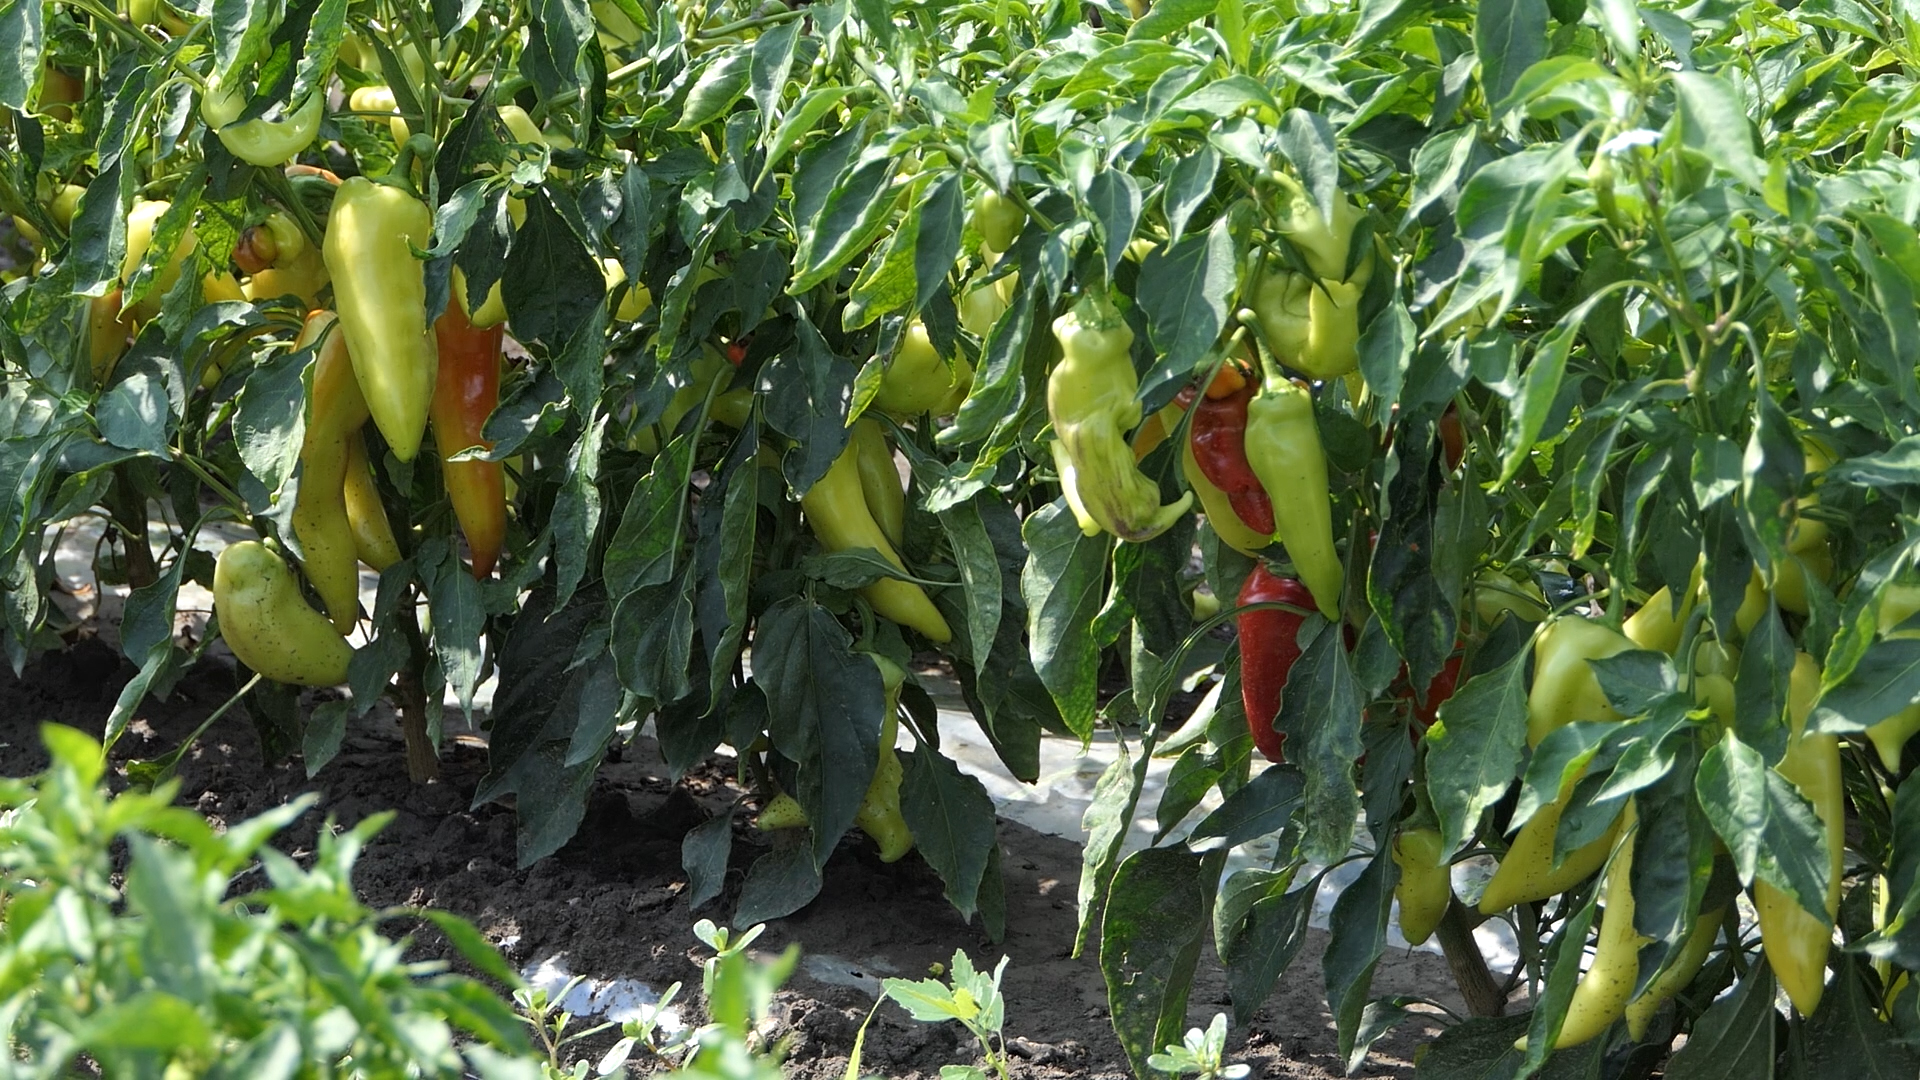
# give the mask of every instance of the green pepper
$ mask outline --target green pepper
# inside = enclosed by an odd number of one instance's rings
[[[1920,730],[1920,704],[1908,706],[1897,713],[1869,727],[1866,732],[1884,766],[1891,773],[1898,773],[1905,744]],[[1920,612],[1920,586],[1897,584],[1886,587],[1882,595],[1877,616],[1879,632],[1885,638],[1908,638],[1920,636],[1920,632],[1897,630],[1916,612]]]
[[[353,650],[328,619],[306,603],[288,565],[258,541],[245,541],[225,547],[216,562],[213,593],[215,613],[223,639],[240,662],[269,680],[297,685],[330,686],[345,683]]]
[[[936,350],[924,325],[916,319],[907,327],[894,356],[883,374],[879,388],[871,402],[874,407],[897,417],[908,418],[931,412],[950,412],[965,396],[972,383],[972,369],[965,359],[956,355],[950,365]]]
[[[854,423],[852,441],[856,448],[858,472],[866,505],[887,539],[897,547],[903,540],[905,502],[903,489],[891,447],[880,424],[864,417]]]
[[[1821,685],[1820,665],[1807,653],[1798,653],[1789,680],[1790,734],[1787,749],[1775,769],[1809,800],[1826,835],[1828,860],[1824,920],[1808,910],[1798,899],[1763,880],[1753,881],[1752,894],[1764,951],[1782,989],[1803,1016],[1813,1016],[1823,995],[1826,961],[1830,949],[1832,920],[1838,909],[1842,879],[1845,836],[1845,799],[1837,735],[1807,733],[1804,728]]]
[[[972,224],[981,235],[987,251],[995,254],[1007,251],[1025,226],[1027,218],[1026,212],[1015,200],[989,188],[979,195],[973,207]]]
[[[302,568],[340,634],[352,630],[358,613],[358,563],[353,532],[347,513],[345,491],[349,440],[358,440],[369,412],[353,372],[343,335],[337,333],[337,317],[330,311],[315,311],[308,317],[296,347],[321,346],[314,362],[300,462],[300,480],[291,524],[301,546]]]
[[[851,441],[825,474],[801,499],[803,510],[817,538],[829,552],[866,548],[874,550],[890,564],[904,571],[904,564],[869,508],[860,480],[857,446]],[[952,639],[951,627],[918,584],[884,576],[861,590],[876,613],[942,644]]]
[[[1256,326],[1270,350],[1285,364],[1322,382],[1357,370],[1358,305],[1371,274],[1373,260],[1370,251],[1348,277],[1347,271],[1353,230],[1363,213],[1344,194],[1336,201],[1334,219],[1329,223],[1309,196],[1290,178],[1281,177],[1290,195],[1286,216],[1279,227],[1308,265],[1308,273],[1295,272],[1271,260],[1253,285],[1250,300]]]
[[[1283,544],[1299,578],[1308,586],[1322,615],[1338,622],[1344,573],[1333,539],[1327,468],[1309,390],[1269,370],[1260,393],[1248,405],[1244,444],[1246,457],[1273,507],[1277,539]]]
[[[1132,333],[1106,297],[1090,294],[1051,325],[1063,355],[1048,377],[1047,405],[1055,436],[1050,446],[1066,498],[1084,534],[1092,537],[1103,529],[1126,541],[1143,542],[1163,533],[1186,513],[1193,497],[1190,491],[1171,504],[1161,506],[1158,485],[1139,471],[1127,435],[1142,419],[1138,379],[1131,358]]]
[[[1432,828],[1403,829],[1395,839],[1392,855],[1400,870],[1399,881],[1395,888],[1395,897],[1399,905],[1399,925],[1403,936],[1412,946],[1424,943],[1437,927],[1452,901],[1450,867],[1439,831]]]
[[[339,316],[356,374],[375,423],[399,461],[410,461],[419,450],[426,428],[437,375],[437,351],[425,316],[425,265],[412,251],[428,247],[433,215],[423,202],[397,187],[356,177],[343,181],[336,195],[323,247],[326,267],[332,278]]]
[[[904,773],[895,746],[898,736],[898,699],[906,672],[886,657],[875,653],[870,655],[882,675],[884,694],[884,711],[878,742],[878,757],[875,772],[855,818],[855,824],[878,844],[881,862],[890,863],[902,858],[913,847],[914,837],[901,812],[900,791]]]
[[[285,118],[272,121],[259,117],[244,121],[237,120],[247,107],[247,93],[238,86],[222,84],[218,79],[209,79],[201,103],[201,116],[233,156],[256,166],[276,167],[284,164],[310,145],[317,135],[322,117],[323,97],[315,92],[297,106],[289,106]]]

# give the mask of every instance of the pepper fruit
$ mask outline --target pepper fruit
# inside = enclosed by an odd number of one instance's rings
[[[1531,580],[1517,581],[1490,566],[1478,573],[1474,580],[1471,598],[1474,609],[1481,624],[1490,628],[1509,613],[1527,622],[1541,622],[1549,613],[1539,586]]]
[[[401,553],[376,486],[362,435],[357,433],[347,441],[348,458],[343,488],[349,525],[353,533],[355,550],[360,560],[377,571],[382,571],[401,560]]]
[[[323,97],[315,92],[298,105],[288,104],[284,119],[270,121],[261,116],[240,122],[239,118],[247,107],[248,95],[240,86],[221,83],[217,78],[209,78],[199,110],[203,119],[233,156],[256,166],[271,167],[281,166],[312,144],[317,135],[322,117]]]
[[[1439,831],[1433,828],[1403,829],[1395,839],[1392,857],[1401,870],[1394,894],[1399,906],[1399,925],[1403,936],[1409,944],[1417,946],[1425,942],[1437,927],[1452,901],[1450,867]]]
[[[894,461],[893,452],[879,423],[864,417],[856,421],[852,433],[852,442],[857,448],[857,467],[866,506],[888,540],[898,548],[903,537],[905,503],[902,483]]]
[[[1554,1048],[1561,1049],[1585,1043],[1609,1029],[1624,1013],[1638,979],[1638,950],[1646,940],[1634,928],[1635,905],[1630,882],[1635,839],[1637,834],[1635,804],[1629,799],[1619,826],[1626,834],[1605,878],[1605,906],[1593,958],[1573,990]]]
[[[897,417],[908,418],[931,412],[951,411],[970,389],[973,376],[971,365],[962,357],[955,355],[950,366],[937,352],[923,323],[915,320],[905,330],[896,353],[882,375],[880,385],[871,402],[872,406]]]
[[[1249,402],[1244,444],[1247,460],[1275,509],[1275,538],[1284,545],[1297,573],[1311,591],[1323,616],[1338,622],[1344,575],[1333,539],[1327,469],[1310,393],[1304,388],[1270,371],[1259,394]]]
[[[331,623],[303,600],[290,567],[278,556],[256,541],[245,541],[225,547],[216,562],[214,582],[214,610],[228,647],[245,666],[276,682],[314,686],[334,686],[345,682],[353,649]]]
[[[892,661],[876,653],[870,655],[882,675],[885,707],[878,742],[878,757],[875,772],[855,818],[855,824],[878,844],[882,863],[896,862],[913,847],[914,837],[901,812],[900,791],[904,773],[895,746],[898,735],[898,699],[906,672]]]
[[[904,564],[869,510],[860,480],[857,445],[851,442],[825,474],[802,498],[802,508],[817,538],[829,552],[870,547],[895,567],[905,570]],[[951,627],[918,584],[891,578],[881,578],[861,590],[876,613],[942,644],[952,639]]]
[[[1350,278],[1347,273],[1353,229],[1363,212],[1344,195],[1335,202],[1333,221],[1327,221],[1309,195],[1293,180],[1280,177],[1290,196],[1286,218],[1279,228],[1305,260],[1310,272],[1301,274],[1273,261],[1266,265],[1252,288],[1251,303],[1256,325],[1269,348],[1284,363],[1321,381],[1336,378],[1357,369],[1358,305],[1373,269],[1371,252],[1361,259]]]
[[[1246,721],[1257,748],[1270,762],[1284,762],[1284,735],[1275,728],[1291,668],[1303,652],[1297,638],[1307,615],[1280,608],[1268,608],[1242,612],[1237,618],[1241,657],[1241,685]],[[1303,609],[1313,609],[1313,596],[1302,582],[1273,574],[1262,561],[1257,563],[1243,585],[1236,602],[1243,607],[1260,602],[1279,602]]]
[[[436,382],[436,350],[425,321],[425,266],[411,251],[428,247],[433,214],[419,199],[395,187],[356,177],[343,181],[334,202],[324,244],[325,265],[332,278],[339,316],[358,379],[375,423],[399,461],[410,461],[417,453],[425,431]]]
[[[973,207],[972,224],[981,235],[986,250],[995,254],[1007,251],[1025,227],[1027,216],[1025,211],[1014,199],[988,188],[978,196]]]
[[[121,357],[127,349],[133,328],[131,317],[121,312],[122,290],[112,289],[103,295],[89,300],[87,322],[87,345],[91,375],[96,388],[104,387]]]
[[[232,258],[244,273],[253,274],[275,265],[286,265],[299,255],[311,248],[298,226],[283,214],[275,210],[263,222],[246,228],[236,243]]]
[[[1589,661],[1610,657],[1636,647],[1633,641],[1605,624],[1571,614],[1553,620],[1539,633],[1534,646],[1534,673],[1528,699],[1528,746],[1535,749],[1550,732],[1574,720],[1615,721],[1622,719],[1607,700]]]
[[[1904,746],[1920,728],[1920,704],[1914,704],[1867,728],[1866,733],[1884,766],[1891,773],[1899,773]],[[1881,597],[1877,618],[1878,629],[1882,637],[1890,639],[1920,637],[1920,631],[1897,629],[1916,612],[1920,612],[1920,586],[1895,584],[1887,587]]]
[[[1423,702],[1415,702],[1413,711],[1414,721],[1413,733],[1416,739],[1435,723],[1438,717],[1438,709],[1453,696],[1457,689],[1461,669],[1465,658],[1464,653],[1455,651],[1445,662],[1429,683]]]
[[[504,326],[477,329],[469,322],[458,304],[450,298],[445,312],[434,322],[438,356],[436,385],[431,407],[431,421],[445,488],[468,545],[473,576],[481,580],[491,575],[505,541],[506,507],[503,463],[477,459],[450,461],[450,456],[475,445],[491,451],[493,443],[481,437],[485,422],[498,404]]]
[[[1206,479],[1226,495],[1234,514],[1250,529],[1271,536],[1275,531],[1275,518],[1272,503],[1248,461],[1245,445],[1249,403],[1254,399],[1254,388],[1244,382],[1240,389],[1223,397],[1208,396],[1195,407],[1190,425],[1190,451]]]
[[[1142,461],[1163,443],[1179,425],[1181,418],[1198,395],[1196,387],[1189,386],[1182,389],[1173,401],[1146,418],[1135,432],[1131,442],[1136,463]],[[1197,474],[1197,463],[1191,471]]]
[[[1637,1042],[1642,1040],[1652,1019],[1661,1007],[1689,985],[1704,965],[1724,923],[1727,909],[1723,907],[1699,915],[1691,932],[1665,970],[1653,979],[1639,997],[1630,1002],[1624,1011],[1630,1037]]]
[[[1650,596],[1644,605],[1624,621],[1623,632],[1638,648],[1672,654],[1678,649],[1684,628],[1697,599],[1704,570],[1704,560],[1697,562],[1688,586],[1676,611],[1670,588],[1663,586]]]
[[[637,320],[652,307],[653,299],[650,291],[645,284],[636,282],[622,295],[615,312],[615,318],[620,321],[629,322]],[[611,297],[620,286],[628,282],[625,270],[617,259],[604,257],[600,260],[607,293]],[[492,307],[493,296],[490,292],[486,307]]]
[[[410,139],[411,131],[407,120],[399,114],[397,100],[389,86],[364,86],[352,91],[349,97],[349,109],[354,113],[389,117],[388,128],[396,146],[404,145]]]
[[[1621,718],[1605,697],[1589,662],[1634,648],[1632,641],[1604,624],[1576,616],[1564,616],[1549,623],[1535,639],[1533,680],[1528,699],[1528,744],[1534,748],[1554,730],[1574,721],[1617,721]],[[1561,893],[1594,873],[1605,862],[1622,822],[1617,818],[1605,835],[1569,853],[1556,869],[1554,862],[1555,835],[1579,774],[1565,779],[1554,801],[1539,808],[1521,828],[1483,894],[1479,908],[1486,915]]]
[[[158,315],[165,296],[177,283],[187,260],[198,248],[198,237],[190,227],[184,233],[167,259],[154,273],[149,291],[136,303],[127,309],[133,322],[144,323]],[[121,283],[129,284],[150,250],[156,225],[171,205],[166,199],[137,202],[127,215],[126,251],[121,266]],[[225,270],[207,272],[202,279],[203,298],[209,301],[243,299],[238,287]]]
[[[1787,749],[1775,769],[1810,801],[1827,837],[1828,863],[1824,920],[1806,909],[1798,899],[1762,880],[1753,881],[1753,899],[1765,954],[1783,990],[1803,1016],[1814,1015],[1823,993],[1826,961],[1831,943],[1831,926],[1839,903],[1845,836],[1845,800],[1837,735],[1806,733],[1805,724],[1820,689],[1821,675],[1818,663],[1807,653],[1798,653],[1789,680],[1788,709],[1791,726]]]
[[[304,437],[300,453],[301,474],[291,526],[301,545],[302,566],[337,631],[344,635],[353,628],[359,610],[358,565],[353,531],[348,519],[345,494],[349,441],[358,441],[369,412],[353,372],[343,334],[337,333],[337,317],[330,311],[314,311],[308,317],[296,346],[302,349],[320,343],[313,370]]]
[[[976,337],[984,340],[992,328],[1010,305],[1013,292],[1017,285],[1017,275],[1010,274],[990,282],[969,284],[963,291],[958,304],[961,325]]]
[[[1137,469],[1126,434],[1142,420],[1138,378],[1131,359],[1132,332],[1104,296],[1088,295],[1051,325],[1063,355],[1048,377],[1047,405],[1055,436],[1050,446],[1067,500],[1083,533],[1091,537],[1103,529],[1123,539],[1141,543],[1163,533],[1186,513],[1194,498],[1190,492],[1162,507],[1157,485]]]
[[[1224,544],[1246,555],[1256,556],[1271,543],[1271,533],[1259,532],[1250,527],[1233,507],[1227,495],[1211,483],[1196,461],[1191,439],[1182,444],[1182,462],[1183,474],[1215,533]]]

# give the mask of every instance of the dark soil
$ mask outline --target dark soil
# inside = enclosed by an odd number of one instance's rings
[[[308,850],[326,817],[346,826],[376,811],[396,809],[397,817],[360,858],[357,885],[371,904],[433,905],[472,919],[520,967],[560,953],[574,973],[639,979],[659,990],[677,980],[697,994],[702,947],[690,930],[699,917],[727,920],[758,838],[739,824],[728,891],[701,911],[689,911],[679,857],[682,836],[740,796],[722,759],[673,786],[651,742],[637,741],[600,771],[579,834],[563,851],[524,870],[516,868],[513,815],[508,807],[469,805],[486,765],[484,744],[466,736],[448,740],[441,781],[419,787],[408,782],[397,725],[384,714],[350,731],[339,756],[310,781],[300,760],[263,764],[260,739],[242,708],[218,721],[180,763],[181,801],[218,822],[237,822],[312,790],[322,802],[277,841],[296,856]],[[796,940],[819,964],[917,978],[962,947],[983,970],[1008,955],[1006,1035],[1021,1080],[1126,1077],[1124,1059],[1108,1024],[1105,990],[1093,956],[1072,959],[1080,847],[1004,820],[999,828],[1007,895],[1007,939],[996,944],[950,909],[935,873],[915,856],[884,866],[864,842],[846,841],[825,870],[825,892],[803,912],[772,924],[759,945],[773,952]],[[23,775],[44,765],[36,727],[51,720],[98,733],[130,668],[103,644],[87,641],[39,660],[19,679],[0,666],[0,774]],[[1235,1032],[1232,1053],[1259,1077],[1341,1077],[1317,959],[1327,939],[1317,931],[1247,1032]],[[838,1078],[873,997],[859,989],[817,979],[804,965],[776,1004],[776,1019],[790,1042],[790,1075],[808,1080]],[[167,702],[149,701],[112,753],[115,782],[124,784],[126,762],[169,753],[234,690],[232,672],[209,663],[187,675]],[[900,1078],[936,1078],[941,1065],[973,1061],[977,1052],[959,1026],[918,1024],[891,1003],[881,1008],[865,1039],[864,1072]],[[1418,953],[1383,958],[1374,993],[1436,995],[1457,1009],[1444,963],[1438,956]],[[1361,1076],[1411,1078],[1413,1049],[1438,1028],[1414,1021],[1382,1040]],[[1211,955],[1203,959],[1188,1019],[1199,1026],[1229,1006],[1224,979]],[[456,710],[448,712],[447,731],[466,730]],[[423,930],[419,948],[433,952],[440,944]]]

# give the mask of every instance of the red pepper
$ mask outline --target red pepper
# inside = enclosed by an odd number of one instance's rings
[[[1445,661],[1441,670],[1434,676],[1427,689],[1424,705],[1416,700],[1413,711],[1415,721],[1414,734],[1416,738],[1435,722],[1439,707],[1452,697],[1456,690],[1464,655],[1456,653]]]
[[[1222,397],[1207,396],[1196,405],[1191,424],[1192,444],[1196,460],[1207,479],[1227,495],[1234,511],[1247,526],[1255,531],[1271,536],[1275,530],[1274,511],[1268,495],[1249,463],[1245,449],[1245,432],[1248,419],[1248,406],[1255,394],[1255,387],[1243,381],[1240,388]]]
[[[447,457],[476,444],[491,449],[492,443],[480,438],[486,420],[498,404],[504,324],[481,329],[473,327],[459,304],[450,299],[446,312],[435,322],[438,362],[436,384],[430,410],[436,447],[441,459],[444,485],[470,549],[474,577],[485,578],[491,574],[504,543],[506,509],[503,464],[483,460],[447,461]]]
[[[1466,444],[1466,434],[1456,405],[1450,404],[1438,422],[1438,429],[1443,451],[1443,460],[1448,473],[1458,470],[1465,456]]]
[[[1302,653],[1297,637],[1306,614],[1317,609],[1312,594],[1300,581],[1275,575],[1261,562],[1249,575],[1237,599],[1241,606],[1261,602],[1284,602],[1302,610],[1298,611],[1270,608],[1244,612],[1237,617],[1241,655],[1241,686],[1248,727],[1259,750],[1271,762],[1284,762],[1284,735],[1274,728],[1291,668]]]

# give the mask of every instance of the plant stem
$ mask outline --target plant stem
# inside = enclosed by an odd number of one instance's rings
[[[399,699],[399,708],[409,779],[416,784],[425,784],[439,777],[439,762],[430,736],[427,714],[428,703],[419,675],[412,670],[404,670],[397,676],[396,695]]]
[[[1506,998],[1494,980],[1476,943],[1464,908],[1456,898],[1451,901],[1436,930],[1437,938],[1471,1015],[1478,1017],[1498,1017],[1504,1014]]]

